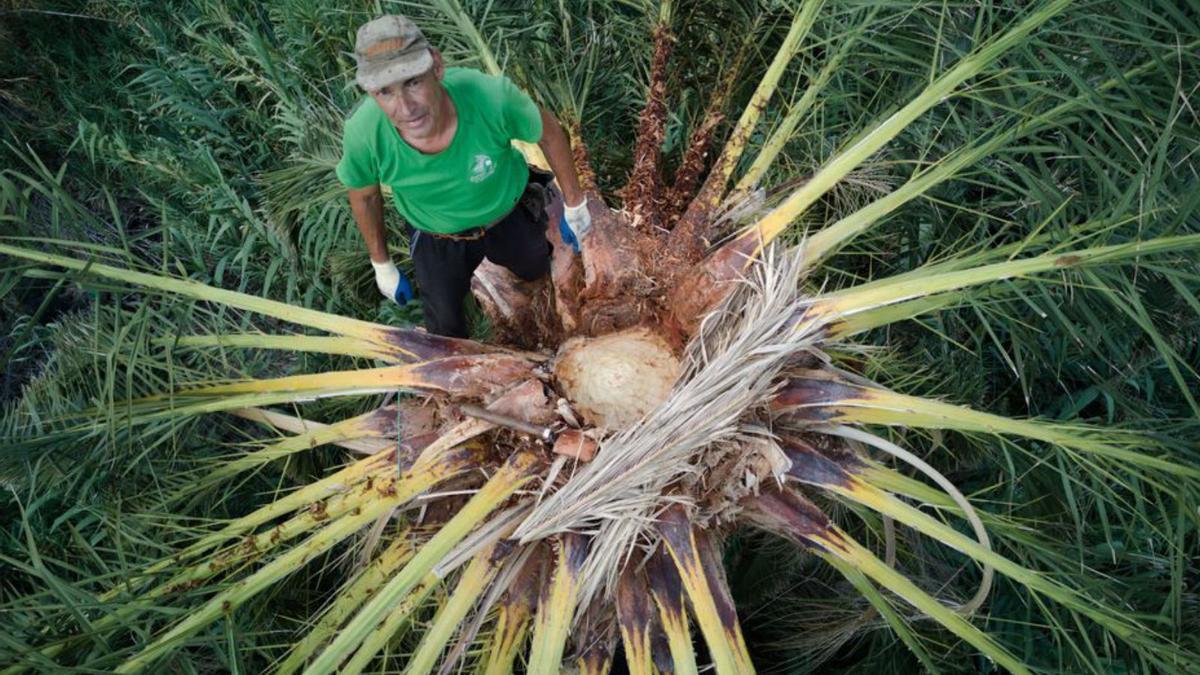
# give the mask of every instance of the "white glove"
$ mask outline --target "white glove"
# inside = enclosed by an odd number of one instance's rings
[[[591,219],[586,195],[581,202],[575,206],[566,206],[564,202],[564,216],[568,225],[577,239],[581,240],[587,233],[591,226]]]
[[[378,263],[372,260],[371,263],[375,273],[375,280],[378,288],[385,297],[402,305],[413,299],[413,295],[411,286],[408,281],[399,271],[391,259],[384,262]]]

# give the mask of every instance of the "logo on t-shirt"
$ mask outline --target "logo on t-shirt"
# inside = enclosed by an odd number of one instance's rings
[[[470,181],[474,183],[478,183],[484,180],[493,174],[495,170],[495,163],[487,154],[476,154],[473,160],[473,164],[470,171]]]

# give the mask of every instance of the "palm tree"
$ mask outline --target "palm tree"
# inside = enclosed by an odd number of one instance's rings
[[[0,243],[0,254],[111,283],[133,285],[320,331],[321,335],[224,331],[159,340],[178,350],[261,350],[336,355],[377,362],[372,367],[204,383],[216,368],[137,400],[101,403],[81,425],[36,440],[48,444],[104,426],[129,440],[200,415],[229,413],[291,433],[188,475],[154,511],[183,506],[323,444],[342,446],[362,456],[256,508],[198,533],[184,546],[143,567],[114,565],[98,616],[78,606],[40,630],[11,670],[73,663],[125,672],[156,669],[219,622],[283,587],[297,572],[358,539],[359,565],[273,665],[280,672],[358,672],[397,657],[407,672],[448,672],[464,663],[486,673],[512,672],[527,640],[526,671],[606,672],[619,648],[630,672],[695,672],[709,660],[721,674],[769,666],[749,650],[722,560],[728,537],[749,527],[784,538],[843,578],[867,604],[829,630],[842,640],[882,624],[930,671],[947,667],[930,632],[958,641],[1007,671],[1032,672],[1005,634],[984,621],[996,585],[1018,587],[1038,616],[1033,630],[1075,667],[1102,670],[1114,652],[1150,668],[1183,672],[1197,661],[1181,640],[1134,612],[1019,518],[983,509],[949,478],[938,452],[923,458],[902,443],[918,433],[959,432],[1046,464],[1098,506],[1150,531],[1195,524],[1200,471],[1187,451],[1127,430],[998,415],[894,390],[874,381],[888,358],[861,340],[893,324],[1070,281],[1105,288],[1114,268],[1137,265],[1185,290],[1194,279],[1199,235],[1164,231],[1152,238],[1099,214],[1062,231],[1008,231],[945,253],[909,272],[821,278],[832,260],[895,213],[1017,144],[1032,142],[1160,64],[1132,62],[1067,94],[1031,79],[1006,116],[971,99],[938,124],[972,124],[964,143],[914,160],[908,177],[896,185],[871,173],[912,128],[951,97],[983,96],[982,72],[1007,97],[1019,81],[995,65],[1013,50],[1029,49],[1048,23],[1069,33],[1068,1],[1051,0],[1015,15],[993,9],[975,14],[974,39],[956,59],[936,51],[917,90],[856,129],[800,178],[777,166],[833,77],[852,67],[855,44],[878,37],[902,7],[806,2],[792,10],[730,3],[727,21],[770,26],[772,52],[757,60],[754,40],[736,40],[718,64],[710,51],[685,52],[683,37],[722,26],[672,2],[611,7],[613,27],[597,28],[584,7],[532,24],[570,46],[559,74],[531,72],[549,57],[518,59],[517,36],[499,58],[496,44],[526,17],[478,15],[444,0],[422,22],[493,73],[512,55],[511,73],[559,111],[574,131],[578,166],[593,203],[604,204],[610,168],[593,169],[585,113],[602,82],[600,56],[615,45],[634,50],[633,28],[648,20],[646,105],[639,114],[620,210],[600,208],[578,258],[555,235],[552,279],[529,286],[492,267],[481,268],[473,291],[495,334],[492,342],[456,340],[354,319],[172,276],[126,269],[107,251],[76,246],[74,256]],[[920,547],[894,524],[956,552],[977,587],[969,597],[934,590],[941,580],[902,571]],[[689,134],[670,128],[671,64],[717,73],[710,100],[694,111]],[[326,425],[283,413],[278,405],[398,391],[416,395]],[[1184,357],[1163,339],[1155,342],[1192,408]],[[802,87],[788,107],[770,107],[803,50]],[[1134,495],[1163,499],[1165,519],[1127,501]]]

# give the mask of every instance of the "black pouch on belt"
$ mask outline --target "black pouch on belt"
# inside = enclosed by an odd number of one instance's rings
[[[530,166],[528,182],[519,202],[536,222],[546,226],[548,219],[546,209],[552,198],[554,189],[552,185],[553,174]]]

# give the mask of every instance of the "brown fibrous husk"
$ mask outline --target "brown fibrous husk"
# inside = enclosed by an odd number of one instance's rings
[[[634,162],[627,185],[621,190],[626,209],[633,215],[633,222],[640,227],[653,228],[661,225],[662,203],[662,177],[660,172],[661,150],[664,138],[667,114],[667,65],[675,40],[668,26],[659,24],[653,31],[653,53],[651,63],[649,88],[646,104],[640,116],[634,151]]]

